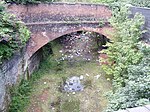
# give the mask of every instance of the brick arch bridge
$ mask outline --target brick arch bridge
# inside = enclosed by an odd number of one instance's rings
[[[28,5],[29,6],[21,5],[12,5],[8,6],[8,11],[14,14],[23,21],[24,21],[26,25],[27,25],[31,32],[31,37],[27,46],[27,51],[28,59],[37,51],[46,44],[51,41],[63,35],[78,31],[87,31],[96,32],[104,35],[108,38],[110,38],[110,32],[114,29],[109,25],[108,20],[111,16],[111,11],[107,6],[98,4],[78,4],[58,3],[48,3],[50,4],[46,4]],[[101,20],[103,24],[99,24],[100,22]]]

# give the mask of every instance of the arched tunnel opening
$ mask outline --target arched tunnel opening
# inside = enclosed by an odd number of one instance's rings
[[[31,77],[39,74],[41,78],[36,81],[33,87],[34,91],[38,91],[37,93],[33,93],[33,96],[37,96],[36,98],[34,97],[31,98],[31,102],[29,107],[27,107],[27,111],[30,110],[35,110],[40,105],[42,106],[42,110],[58,112],[59,111],[66,112],[70,112],[89,111],[102,111],[106,108],[107,100],[104,95],[107,91],[111,90],[111,82],[107,80],[101,69],[99,62],[99,54],[102,50],[107,49],[106,43],[111,41],[103,35],[94,32],[79,31],[64,35],[50,42],[44,46],[32,56],[30,60],[37,61],[36,57],[38,56],[43,58],[40,65],[39,70],[31,75]],[[35,64],[32,66],[35,66],[36,62],[32,62]],[[40,86],[35,85],[38,83]],[[38,105],[37,104],[34,102],[38,102]],[[35,104],[36,106],[31,106]],[[45,104],[42,103],[45,102]]]
[[[81,31],[76,31],[78,32],[73,32],[69,34],[64,35],[50,42],[41,48],[44,50],[44,54],[42,55],[46,55],[43,57],[46,57],[51,54],[53,54],[53,50],[54,51],[52,47],[58,44],[61,46],[61,49],[59,49],[59,53],[60,52],[62,56],[62,60],[72,60],[73,62],[73,59],[77,61],[88,61],[92,60],[95,56],[98,56],[98,52],[99,53],[103,50],[108,48],[108,46],[106,46],[107,42],[111,43],[110,39],[103,35],[95,32]]]

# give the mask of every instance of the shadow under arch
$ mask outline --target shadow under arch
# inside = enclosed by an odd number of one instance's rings
[[[32,35],[27,46],[27,52],[28,58],[29,60],[31,56],[41,48],[47,44],[48,43],[54,40],[63,36],[64,35],[70,34],[76,32],[81,31],[90,32],[94,32],[98,34],[103,35],[109,39],[111,39],[111,33],[109,32],[113,32],[113,28],[108,26],[104,26],[106,27],[99,28],[83,27],[84,28],[71,29],[64,32],[55,32],[57,33],[51,32],[39,32],[35,34],[36,33],[32,34]]]

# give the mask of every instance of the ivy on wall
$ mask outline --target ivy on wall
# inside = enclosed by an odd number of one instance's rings
[[[4,2],[0,2],[0,63],[2,63],[2,60],[5,60],[11,57],[13,54],[15,52],[24,46],[28,39],[29,39],[30,35],[30,33],[28,29],[24,26],[22,22],[16,19],[14,15],[10,14],[5,10],[5,6]]]

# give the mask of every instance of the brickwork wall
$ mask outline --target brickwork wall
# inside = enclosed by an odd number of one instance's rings
[[[110,37],[110,33],[112,29],[107,21],[111,16],[111,11],[107,6],[98,4],[77,4],[57,3],[50,3],[48,4],[42,4],[25,6],[23,5],[14,5],[8,6],[8,11],[15,14],[19,18],[23,21],[24,21],[32,33],[32,35],[28,46],[27,47],[27,52],[29,57],[31,57],[36,51],[49,42],[63,35],[74,32],[78,31],[82,31],[82,30],[95,32],[100,33],[108,37],[109,38]],[[104,27],[99,27],[99,23],[100,19],[104,21]]]
[[[28,61],[28,58],[24,49],[22,53],[21,51],[16,53],[15,54],[10,60],[9,60],[5,62],[1,65],[0,66],[0,112],[8,112],[8,108],[10,101],[10,95],[9,90],[12,86],[17,84],[19,83],[21,79],[27,79],[28,75],[26,74],[31,74],[34,70],[38,69],[39,64],[41,59],[42,59],[42,53],[40,49],[38,52],[36,52]]]

